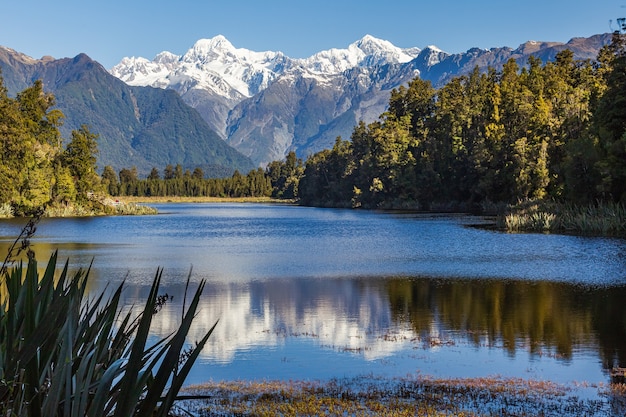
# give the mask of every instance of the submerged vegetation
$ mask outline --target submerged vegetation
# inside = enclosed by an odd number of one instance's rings
[[[623,385],[587,387],[598,394],[597,400],[584,399],[577,396],[575,389],[544,381],[496,378],[438,379],[420,376],[397,379],[386,379],[369,376],[364,377],[323,382],[299,381],[263,381],[257,382],[241,381],[208,383],[187,388],[184,393],[195,399],[188,401],[186,407],[193,410],[200,416],[314,416],[318,415],[335,416],[495,416],[553,416],[564,417],[622,415],[626,410]]]
[[[42,275],[29,245],[29,240],[36,229],[32,221],[10,251],[0,271],[1,284],[0,327],[0,414],[4,416],[121,416],[169,416],[187,375],[215,326],[211,327],[194,346],[187,346],[185,340],[198,306],[204,283],[200,284],[182,317],[179,328],[168,337],[152,343],[149,338],[151,319],[167,301],[167,297],[158,294],[162,271],[157,271],[149,295],[141,312],[120,312],[120,300],[123,284],[116,288],[108,300],[104,294],[88,296],[86,290],[89,271],[80,270],[71,276],[67,262],[59,273],[56,263],[57,255],[53,253]],[[15,260],[21,250],[27,250],[28,260],[26,269]]]

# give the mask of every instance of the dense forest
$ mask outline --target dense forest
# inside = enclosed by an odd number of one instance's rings
[[[304,205],[375,208],[406,208],[426,210],[475,210],[522,201],[556,201],[582,205],[598,202],[626,203],[626,36],[615,32],[612,42],[601,50],[595,61],[577,61],[570,50],[561,51],[552,62],[544,63],[532,56],[523,68],[511,59],[499,70],[478,71],[455,78],[439,89],[419,78],[392,91],[387,111],[374,123],[356,125],[349,141],[338,137],[334,147],[311,155],[304,162],[291,151],[283,161],[274,161],[264,169],[255,169],[244,175],[237,171],[228,178],[206,178],[201,168],[183,171],[180,165],[167,165],[161,174],[155,166],[146,179],[138,179],[136,168],[124,169],[117,173],[107,165],[99,176],[96,172],[97,137],[85,126],[74,132],[65,147],[58,131],[64,116],[54,108],[54,97],[43,92],[41,81],[10,99],[0,79],[0,133],[1,137],[0,202],[10,205],[15,214],[23,214],[43,205],[64,205],[87,202],[94,192],[116,196],[271,197],[297,200]]]
[[[478,71],[455,78],[439,89],[418,78],[392,92],[387,110],[375,123],[356,125],[349,141],[338,138],[333,148],[310,155],[304,163],[291,151],[285,160],[271,162],[265,170],[252,171],[245,176],[237,172],[232,178],[203,180],[200,172],[184,173],[179,168],[166,167],[163,178],[154,170],[146,180],[140,180],[126,169],[119,173],[119,181],[109,169],[104,176],[112,194],[124,195],[257,196],[298,199],[303,205],[376,208],[407,208],[427,210],[475,210],[527,200],[551,200],[582,205],[603,201],[625,203],[626,199],[626,54],[624,34],[615,33],[611,44],[603,48],[595,61],[575,61],[570,50],[561,51],[553,62],[544,63],[532,57],[527,66],[520,68],[514,59],[507,62],[501,70]]]
[[[0,78],[0,202],[3,206],[2,211],[8,211],[16,215],[28,215],[49,206],[90,205],[93,192],[98,191],[99,177],[96,171],[97,135],[89,131],[88,127],[84,125],[79,129],[72,131],[71,138],[64,147],[59,129],[64,119],[63,113],[54,108],[55,102],[53,95],[44,92],[42,82],[38,81],[18,94],[16,98],[9,98],[1,76]]]
[[[354,130],[350,141],[337,140],[333,149],[322,151],[308,158],[298,188],[298,196],[304,205],[360,207],[404,207],[434,209],[454,206],[469,208],[496,202],[512,203],[528,199],[552,199],[580,204],[598,201],[626,202],[626,53],[623,35],[616,33],[611,44],[602,49],[596,61],[576,62],[568,49],[559,53],[554,61],[544,64],[538,59],[530,59],[527,67],[521,68],[512,59],[499,71],[475,72],[455,78],[439,90],[434,89],[429,82],[416,78],[406,87],[400,87],[391,93],[388,111],[368,126],[361,122]]]

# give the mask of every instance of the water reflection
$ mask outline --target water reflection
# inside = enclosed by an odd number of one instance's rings
[[[266,377],[261,368],[258,373],[251,372],[256,356],[247,357],[244,353],[260,349],[282,349],[285,353],[290,345],[305,343],[313,344],[317,350],[360,358],[354,374],[389,370],[396,373],[444,368],[451,356],[480,356],[479,350],[491,358],[463,364],[465,373],[484,375],[500,374],[515,361],[520,369],[529,368],[541,360],[541,369],[535,377],[548,379],[555,377],[549,372],[564,372],[562,366],[597,367],[594,373],[576,371],[575,381],[590,378],[596,383],[606,378],[606,371],[614,366],[626,366],[626,309],[622,300],[626,295],[626,287],[594,288],[558,283],[499,280],[473,280],[385,277],[376,279],[305,279],[260,281],[248,283],[211,283],[207,286],[198,318],[198,325],[191,334],[190,341],[198,340],[205,329],[219,319],[219,323],[203,354],[206,373],[216,364],[226,365],[232,379],[251,374],[258,378]],[[155,332],[163,336],[173,331],[179,320],[183,286],[167,287],[168,294],[174,294],[174,302],[155,317]],[[144,298],[148,288],[136,288],[125,293],[127,305]],[[602,369],[589,360],[589,354],[602,364]],[[276,356],[273,365],[282,366]],[[493,355],[498,350],[504,355]],[[395,368],[387,363],[398,363]]]
[[[367,373],[403,375],[414,371],[449,377],[497,375],[546,379],[605,381],[612,366],[626,367],[626,244],[625,240],[549,235],[512,235],[466,226],[478,220],[467,216],[432,216],[305,208],[289,206],[196,204],[160,206],[161,215],[70,219],[43,219],[32,242],[42,264],[58,248],[61,263],[70,258],[71,268],[88,267],[94,259],[89,291],[95,293],[126,280],[125,306],[143,304],[158,266],[165,268],[162,291],[174,295],[174,300],[155,317],[155,335],[170,334],[180,318],[185,279],[192,267],[192,281],[208,280],[196,329],[189,340],[192,344],[216,319],[220,320],[190,383],[209,378],[320,378]],[[4,221],[0,223],[0,249],[3,253],[22,227],[19,221]]]

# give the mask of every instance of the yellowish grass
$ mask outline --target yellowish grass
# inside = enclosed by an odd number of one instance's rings
[[[582,400],[576,396],[574,388],[550,382],[498,377],[451,379],[439,379],[421,376],[394,379],[366,376],[358,378],[326,381],[231,381],[213,382],[189,387],[181,394],[191,396],[183,407],[202,416],[406,416],[482,416],[505,415],[525,416],[550,415],[562,417],[585,415],[590,416],[605,416],[608,411],[625,411],[614,407],[624,392],[618,388],[607,390],[602,387],[595,387],[598,392],[598,400]],[[606,401],[599,398],[607,397]]]
[[[229,203],[233,202],[260,203],[270,203],[293,204],[295,200],[289,200],[277,199],[269,197],[239,197],[235,198],[227,197],[185,197],[173,196],[161,197],[157,196],[153,197],[148,197],[124,196],[122,197],[116,197],[120,201],[126,203],[145,203],[149,204],[166,203]]]

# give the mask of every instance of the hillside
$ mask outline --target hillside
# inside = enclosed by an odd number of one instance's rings
[[[146,175],[154,166],[161,170],[168,164],[181,164],[186,170],[200,167],[210,176],[229,176],[235,169],[246,172],[254,167],[250,160],[229,146],[209,127],[196,110],[184,103],[175,91],[147,87],[129,86],[110,74],[99,64],[84,54],[71,58],[60,59],[46,58],[36,60],[7,48],[0,47],[0,68],[10,95],[14,95],[39,79],[43,80],[45,90],[55,95],[57,106],[67,117],[61,130],[64,138],[69,138],[69,132],[83,124],[88,124],[92,132],[99,134],[99,148],[98,163],[99,169],[109,164],[117,171],[124,167],[137,167],[139,175]]]
[[[422,48],[399,48],[386,41],[367,35],[345,48],[321,51],[305,59],[292,59],[279,52],[257,52],[235,47],[222,36],[200,40],[182,56],[165,51],[152,60],[141,58],[126,58],[110,70],[112,74],[133,85],[145,85],[177,91],[186,102],[197,109],[210,126],[227,142],[261,166],[270,161],[280,159],[291,151],[303,157],[332,146],[337,136],[348,139],[359,120],[368,123],[375,120],[385,111],[391,90],[407,83],[417,76],[439,87],[455,76],[470,73],[477,65],[482,71],[490,67],[499,69],[510,59],[515,59],[523,66],[531,55],[541,58],[543,62],[552,61],[559,51],[571,49],[576,60],[594,59],[601,47],[610,42],[610,33],[586,38],[576,38],[566,43],[529,41],[515,48],[505,47],[486,49],[473,48],[463,53],[449,54],[433,46]]]

